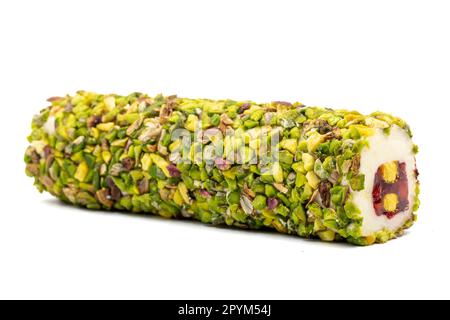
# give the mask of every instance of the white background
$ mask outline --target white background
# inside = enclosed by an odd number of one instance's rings
[[[449,173],[450,9],[448,1],[179,1],[15,1],[0,1],[0,151],[0,298],[228,298],[232,299],[365,298],[450,298],[450,246]],[[285,100],[338,108],[356,109],[365,112],[380,110],[391,112],[407,120],[415,133],[414,139],[421,149],[418,159],[422,192],[419,220],[405,236],[386,244],[363,247],[316,242],[282,235],[221,229],[194,223],[94,212],[64,206],[46,194],[39,194],[24,173],[23,155],[32,116],[46,105],[46,97],[74,92],[79,89],[124,94],[136,91],[194,97],[246,99],[260,101]]]

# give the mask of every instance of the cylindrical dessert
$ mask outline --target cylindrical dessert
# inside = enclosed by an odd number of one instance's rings
[[[255,229],[273,228],[279,232],[331,241],[345,240],[360,245],[384,242],[399,235],[413,223],[418,205],[419,188],[415,158],[417,147],[413,144],[409,127],[403,120],[381,112],[365,116],[357,112],[316,107],[307,107],[300,103],[275,102],[259,103],[248,101],[190,99],[159,95],[153,98],[141,93],[134,93],[128,96],[104,95],[81,91],[72,96],[49,98],[50,105],[34,117],[25,158],[27,174],[35,178],[35,185],[66,202],[89,208],[152,213],[168,218],[191,218],[207,223]]]

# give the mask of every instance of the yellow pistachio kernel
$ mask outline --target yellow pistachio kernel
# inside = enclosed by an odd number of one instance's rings
[[[360,135],[364,137],[368,137],[374,135],[375,133],[375,129],[366,126],[360,125],[355,125],[355,127],[358,131]]]
[[[78,181],[83,182],[85,179],[88,173],[89,169],[87,163],[83,161],[84,162],[81,162],[77,168],[76,172],[74,176]]]
[[[383,199],[383,205],[384,209],[388,212],[393,212],[396,210],[398,202],[398,198],[397,194],[393,193],[388,193],[390,194],[386,194]]]
[[[288,233],[288,230],[285,225],[281,224],[283,223],[279,221],[281,220],[276,219],[272,221],[272,225],[278,232],[283,233]]]
[[[335,237],[335,232],[331,230],[326,230],[324,231],[319,231],[317,234],[321,240],[326,241],[334,241]]]
[[[108,96],[104,98],[104,103],[106,107],[110,110],[111,110],[116,107],[115,98],[114,96]]]
[[[102,151],[101,156],[102,154],[102,158],[105,163],[109,163],[111,159],[112,156],[110,152],[105,150],[106,151]]]
[[[376,239],[376,236],[375,235],[372,235],[365,237],[365,243],[366,245],[370,245],[374,243],[375,243]]]
[[[187,119],[185,126],[186,129],[192,132],[194,132],[197,126],[198,122],[198,117],[192,114],[190,114]]]
[[[170,144],[169,147],[169,151],[173,152],[174,151],[178,149],[181,145],[181,140],[176,140]]]
[[[186,204],[189,204],[190,201],[189,200],[188,191],[186,185],[182,182],[181,181],[178,185],[178,190],[183,200]]]
[[[391,161],[393,162],[388,162],[383,164],[381,170],[382,168],[382,175],[384,180],[388,183],[393,183],[396,181],[398,172],[398,162],[396,161]]]
[[[283,181],[283,170],[278,162],[273,163],[272,172],[275,182],[280,183],[284,182]]]
[[[304,169],[307,171],[309,171],[313,169],[315,161],[314,157],[308,153],[303,153],[302,156],[302,160],[304,165]]]
[[[107,132],[111,130],[115,125],[113,122],[108,122],[106,123],[101,123],[97,125],[97,129],[101,131]]]
[[[313,171],[308,171],[307,175],[306,173],[306,178],[308,182],[308,183],[313,189],[317,189],[320,182],[320,180],[317,176]]]
[[[284,149],[285,149],[289,151],[293,154],[295,154],[297,149],[297,140],[295,139],[285,139],[280,142],[280,146]]]
[[[324,137],[318,133],[314,133],[306,140],[308,151],[309,152],[314,152],[319,144],[323,142]]]
[[[142,157],[141,162],[142,169],[145,171],[148,171],[152,163],[152,161],[149,153],[145,153]]]
[[[160,156],[156,154],[149,154],[151,159],[153,163],[155,163],[158,168],[162,170],[166,177],[171,177],[171,175],[167,167],[169,163],[163,158]]]
[[[177,205],[182,206],[184,203],[183,199],[178,189],[177,189],[174,194],[173,196],[173,200]]]
[[[94,127],[89,130],[91,130],[91,134],[93,138],[98,139],[100,135],[100,133],[98,129]]]

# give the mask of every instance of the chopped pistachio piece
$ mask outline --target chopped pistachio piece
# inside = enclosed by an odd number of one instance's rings
[[[75,175],[74,174],[75,179],[76,179],[81,182],[84,182],[88,174],[89,168],[86,162],[82,161],[78,166]]]
[[[198,120],[197,116],[191,114],[191,115],[188,116],[185,126],[185,128],[192,132],[194,132],[197,126]]]
[[[311,154],[307,153],[303,153],[302,155],[302,159],[305,171],[311,171],[314,167],[315,160],[313,156]]]
[[[97,129],[101,131],[106,131],[106,132],[110,131],[114,128],[115,124],[113,122],[109,122],[107,123],[101,123],[97,125]]]
[[[141,160],[141,164],[143,172],[144,171],[148,171],[152,162],[151,154],[147,153],[146,153],[142,156]]]
[[[168,168],[169,163],[163,158],[160,156],[156,154],[150,154],[150,159],[151,159],[153,163],[155,163],[158,168],[162,170],[162,171],[166,176],[167,177],[171,177],[171,175]]]
[[[297,149],[297,139],[285,139],[281,141],[280,146],[284,149],[285,149],[289,151],[293,154],[295,154]]]
[[[276,162],[273,164],[272,171],[274,180],[278,183],[282,183],[283,181],[283,170],[278,162]]]
[[[178,190],[181,196],[181,197],[186,204],[190,203],[189,202],[189,200],[188,191],[186,185],[182,182],[181,181],[178,185]]]
[[[317,133],[313,133],[306,141],[308,150],[308,152],[314,152],[318,146],[323,140],[323,136]]]
[[[262,195],[257,195],[253,201],[253,207],[257,210],[261,210],[266,208],[266,197]]]
[[[320,182],[320,180],[317,176],[313,171],[309,171],[306,175],[306,180],[307,178],[308,183],[313,189],[317,189]]]

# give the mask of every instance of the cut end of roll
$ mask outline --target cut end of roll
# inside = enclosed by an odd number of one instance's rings
[[[361,232],[363,237],[370,237],[382,232],[395,234],[402,230],[413,217],[414,204],[417,190],[417,174],[413,142],[405,130],[397,126],[393,126],[388,132],[378,128],[374,134],[368,138],[368,146],[361,152],[360,171],[365,176],[364,189],[352,193],[354,203],[359,207],[363,219]]]

